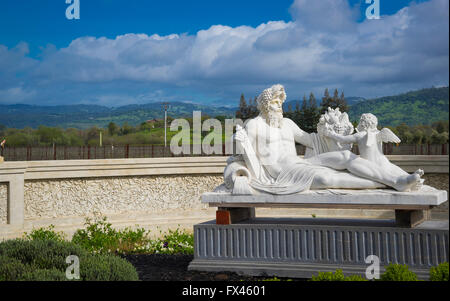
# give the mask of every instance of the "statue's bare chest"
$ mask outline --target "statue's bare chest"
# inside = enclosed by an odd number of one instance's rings
[[[266,145],[281,144],[291,144],[295,143],[293,134],[290,128],[288,127],[274,128],[264,124],[264,125],[258,128],[259,133],[258,138],[263,139]]]

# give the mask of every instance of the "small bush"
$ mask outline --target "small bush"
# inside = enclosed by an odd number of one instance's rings
[[[90,252],[106,254],[134,254],[139,253],[152,254],[156,253],[165,254],[193,254],[194,250],[193,247],[194,241],[193,234],[178,229],[174,230],[170,230],[165,234],[160,233],[163,237],[153,240],[148,237],[149,232],[142,228],[134,230],[128,228],[121,230],[114,229],[111,224],[107,222],[105,217],[92,221],[87,219],[85,224],[87,228],[77,230],[72,239],[72,242],[83,247]]]
[[[449,263],[447,262],[443,263],[442,263],[435,267],[432,267],[430,270],[430,281],[449,281]]]
[[[84,258],[83,262],[80,261],[80,277],[82,280],[93,281],[135,281],[139,280],[138,275],[134,266],[124,259],[116,256],[110,255],[96,255]]]
[[[160,239],[157,239],[151,242],[150,241],[149,250],[151,253],[172,254],[194,254],[194,239],[193,234],[187,232],[182,230],[177,229],[175,230],[171,230]]]
[[[338,269],[335,273],[331,272],[319,272],[317,276],[312,276],[310,280],[311,281],[366,281],[368,280],[359,275],[344,276],[342,270]]]
[[[65,281],[69,280],[66,277],[65,272],[63,272],[57,269],[53,268],[54,269],[36,269],[27,271],[18,277],[17,280],[26,281]]]
[[[54,225],[50,225],[49,227],[45,228],[33,229],[29,234],[25,231],[23,238],[27,240],[50,240],[61,241],[59,242],[65,241],[65,234],[62,232],[58,232],[54,231]]]
[[[417,275],[414,272],[410,271],[407,265],[395,264],[389,264],[386,268],[386,272],[382,274],[380,278],[381,281],[418,281]]]
[[[17,259],[8,257],[4,255],[0,255],[0,281],[13,281],[19,279],[19,278],[23,273],[27,272],[27,267],[24,265],[18,260]]]
[[[0,256],[2,255],[19,260],[23,265],[31,265],[41,269],[47,269],[56,268],[60,270],[65,270],[67,266],[65,260],[68,255],[75,255],[80,258],[90,255],[87,251],[81,247],[68,242],[61,242],[50,240],[33,240],[29,241],[18,239],[13,240],[8,240],[0,243]]]
[[[111,224],[106,221],[106,217],[92,222],[89,218],[85,222],[86,229],[80,229],[76,231],[72,238],[72,242],[85,248],[86,250],[97,253],[117,253],[121,254],[128,253],[134,253],[144,248],[147,243],[147,232],[143,229],[132,230],[128,228],[123,230],[117,230],[113,228]]]
[[[68,266],[65,260],[70,255],[76,255],[79,257],[80,269],[80,280],[138,280],[138,276],[134,267],[127,260],[111,255],[106,255],[92,254],[83,248],[72,243],[68,242],[61,242],[53,240],[23,240],[17,239],[5,241],[0,243],[0,280],[51,280],[55,281],[60,280],[67,280],[65,276],[65,272]]]

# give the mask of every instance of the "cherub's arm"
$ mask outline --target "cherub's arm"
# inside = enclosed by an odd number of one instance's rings
[[[328,137],[338,142],[343,144],[358,143],[358,141],[362,138],[364,134],[362,133],[358,133],[350,135],[343,136],[330,131],[328,131],[324,134]]]

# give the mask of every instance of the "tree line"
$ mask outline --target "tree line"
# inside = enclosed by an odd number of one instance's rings
[[[0,124],[0,139],[6,138],[6,146],[83,146],[88,145],[95,146],[99,146],[100,142],[104,145],[148,144],[164,144],[164,121],[157,121],[153,123],[144,122],[137,126],[131,126],[126,122],[120,126],[111,121],[106,128],[97,127],[95,126],[85,129],[67,128],[40,126],[36,129],[28,127],[23,129],[7,128]],[[173,118],[168,118],[169,123]]]
[[[142,145],[147,144],[160,145],[164,145],[164,120],[150,120],[135,126],[130,125],[126,122],[121,125],[111,122],[104,128],[94,126],[87,129],[68,128],[40,126],[36,129],[29,127],[23,129],[7,128],[0,124],[0,141],[6,138],[6,146],[87,146],[110,145]],[[175,119],[168,115],[167,120],[167,141],[170,142],[171,137],[178,132],[170,131],[170,124]],[[216,116],[215,118],[221,121],[223,129],[225,120],[228,116]],[[192,117],[187,117],[186,119],[190,125],[192,132],[193,124]],[[212,117],[202,113],[201,122]],[[202,137],[206,136],[209,132],[202,132]]]

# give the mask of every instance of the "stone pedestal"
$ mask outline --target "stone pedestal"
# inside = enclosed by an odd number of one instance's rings
[[[244,275],[308,278],[321,272],[335,271],[341,268],[345,275],[359,274],[364,277],[366,269],[372,263],[366,263],[365,259],[370,255],[377,255],[380,261],[380,274],[389,263],[405,264],[422,279],[428,279],[430,268],[448,260],[448,238],[449,226],[448,221],[427,221],[414,229],[397,227],[394,221],[384,220],[305,219],[255,219],[231,225],[217,225],[215,220],[194,226],[194,259],[189,266],[189,270],[221,272],[229,271]]]
[[[202,196],[202,202],[207,204],[211,207],[218,207],[216,218],[217,224],[231,224],[243,221],[249,219],[255,218],[255,208],[263,207],[270,208],[316,208],[339,209],[387,209],[395,211],[395,226],[414,228],[430,218],[430,209],[443,203],[448,199],[447,192],[443,190],[438,190],[426,185],[421,190],[412,192],[400,192],[390,189],[358,190],[333,189],[319,190],[313,190],[295,194],[285,195],[275,195],[263,193],[248,195],[240,195],[234,194],[220,186],[213,192],[204,193]]]
[[[406,227],[413,228],[425,221],[430,219],[431,215],[431,210],[429,209],[425,209],[427,210],[395,210],[395,217],[396,225],[400,227]]]
[[[250,219],[255,218],[255,208],[235,208],[219,207],[217,211],[216,212],[216,223],[218,224],[227,225],[236,223]]]

